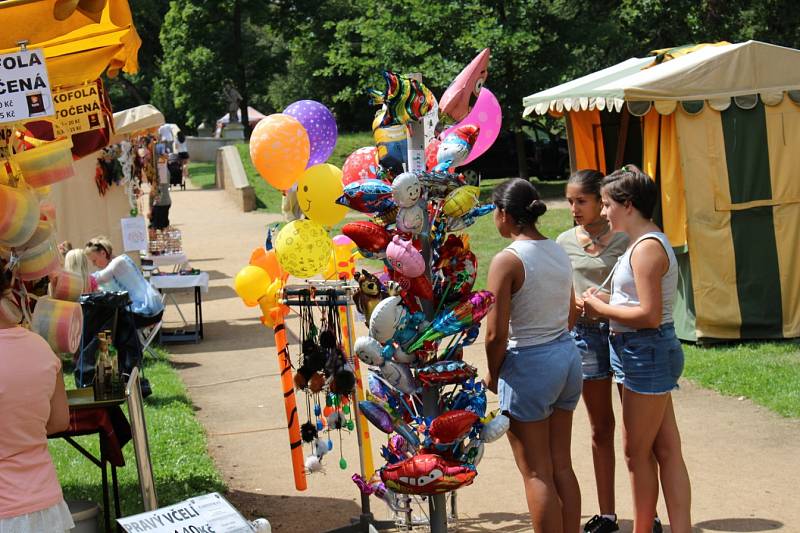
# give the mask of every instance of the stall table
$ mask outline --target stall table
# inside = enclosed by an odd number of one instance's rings
[[[127,401],[123,398],[96,402],[93,398],[93,388],[84,388],[67,391],[70,416],[70,422],[67,430],[56,434],[48,435],[49,439],[62,438],[98,467],[101,471],[105,531],[111,533],[111,511],[109,503],[108,464],[111,468],[111,490],[113,494],[115,517],[121,517],[118,481],[116,467],[125,465],[122,449],[127,442],[131,440],[131,427],[119,405]],[[75,441],[73,437],[98,434],[100,445],[100,456],[96,457]]]
[[[161,328],[161,343],[192,341],[196,343],[204,338],[202,310],[202,298],[201,293],[208,293],[209,276],[207,272],[201,272],[196,274],[168,274],[154,275],[150,278],[150,282],[153,287],[165,294],[167,300],[175,307],[183,322],[183,328]],[[190,327],[175,299],[173,293],[178,291],[192,289],[194,293],[194,306],[195,316],[194,325]]]

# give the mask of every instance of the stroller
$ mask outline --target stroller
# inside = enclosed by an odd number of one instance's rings
[[[181,190],[185,190],[185,181],[183,175],[183,162],[180,158],[179,154],[175,153],[170,153],[168,157],[167,167],[169,175],[169,181],[171,186],[180,186]]]

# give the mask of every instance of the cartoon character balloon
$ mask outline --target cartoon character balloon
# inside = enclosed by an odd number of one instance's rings
[[[490,48],[485,48],[459,74],[443,94],[439,103],[440,112],[456,121],[464,119],[474,105],[488,77],[488,68],[490,57]]]
[[[392,192],[394,201],[399,207],[404,208],[410,207],[414,205],[419,201],[422,194],[422,187],[416,174],[411,172],[404,172],[395,177],[392,183]]]
[[[425,214],[423,208],[419,205],[415,205],[399,209],[396,218],[396,223],[397,229],[401,232],[416,235],[423,232],[425,225]]]
[[[387,259],[392,268],[411,278],[417,277],[423,275],[425,271],[425,261],[421,254],[413,245],[410,240],[405,240],[396,235],[386,249]]]
[[[342,171],[333,165],[323,163],[312,166],[305,171],[298,181],[297,196],[300,208],[308,218],[324,226],[329,227],[336,225],[344,218],[347,212],[347,207],[337,204],[336,200],[343,194]]]
[[[438,164],[433,169],[434,172],[447,172],[466,163],[469,157],[470,153],[478,138],[480,131],[480,127],[470,124],[466,124],[451,129],[447,132],[438,148],[437,155]]]

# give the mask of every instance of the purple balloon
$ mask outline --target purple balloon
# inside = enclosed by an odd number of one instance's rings
[[[325,162],[333,153],[338,137],[338,132],[335,118],[329,109],[321,103],[311,100],[301,100],[291,104],[282,112],[297,119],[303,126],[307,132],[310,143],[310,157],[306,168]]]
[[[391,417],[385,410],[383,407],[369,400],[363,400],[358,402],[358,406],[360,411],[367,419],[371,423],[376,427],[385,433],[389,434],[394,430]]]

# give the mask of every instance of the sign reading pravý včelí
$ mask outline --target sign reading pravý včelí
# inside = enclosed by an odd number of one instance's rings
[[[213,493],[192,498],[177,504],[140,514],[117,519],[117,521],[127,533],[251,533],[255,530],[250,524],[230,503],[217,493]]]
[[[34,117],[41,117],[53,115],[55,111],[50,88],[43,50],[39,49],[32,49],[0,55],[0,123],[21,121]]]

